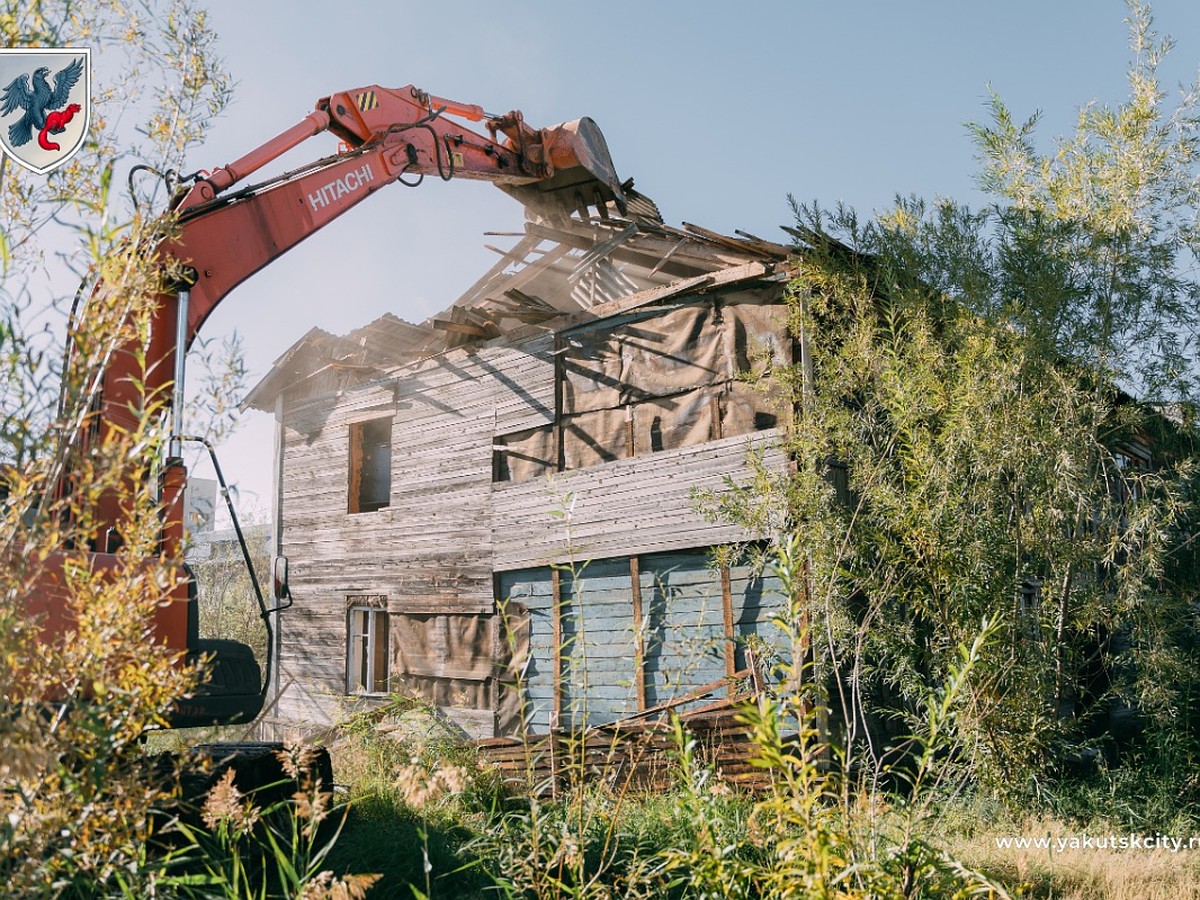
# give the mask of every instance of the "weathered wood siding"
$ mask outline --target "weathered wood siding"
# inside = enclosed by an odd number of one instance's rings
[[[492,544],[495,569],[502,570],[639,553],[701,547],[762,537],[733,524],[707,521],[696,509],[693,489],[721,490],[727,476],[739,481],[751,479],[750,452],[762,451],[764,464],[772,471],[784,472],[785,458],[779,447],[780,431],[773,429],[750,435],[742,435],[556,474],[549,479],[519,483],[497,483],[492,494]]]
[[[555,563],[589,561],[580,584],[567,584],[562,595],[562,720],[615,718],[636,708],[634,623],[631,618],[630,555],[655,562],[641,574],[647,646],[646,698],[651,704],[679,693],[679,685],[710,682],[725,674],[721,585],[703,565],[684,570],[661,554],[689,552],[698,560],[711,545],[764,537],[728,523],[707,521],[695,508],[695,489],[721,490],[727,478],[750,480],[749,454],[758,452],[769,469],[781,472],[787,468],[778,427],[720,438],[720,403],[727,404],[728,423],[744,431],[757,427],[756,406],[727,384],[721,401],[704,394],[700,408],[712,421],[685,439],[699,442],[655,451],[636,435],[618,441],[632,456],[525,481],[495,482],[497,444],[505,437],[537,429],[558,439],[563,420],[563,337],[543,332],[512,343],[459,348],[386,372],[353,387],[341,376],[323,381],[335,390],[316,394],[308,381],[283,396],[281,405],[279,514],[282,553],[290,559],[294,605],[280,621],[279,717],[314,720],[334,716],[346,703],[346,598],[357,594],[385,595],[390,621],[393,686],[417,680],[436,702],[477,709],[495,701],[497,669],[481,663],[466,673],[454,654],[432,655],[418,667],[402,650],[415,633],[406,617],[492,617],[497,597],[496,573],[526,572]],[[390,419],[392,436],[390,503],[382,510],[348,513],[351,425],[379,418]],[[726,379],[753,342],[736,334],[768,333],[775,314],[728,305],[721,338],[679,343],[674,326],[662,332],[673,355],[707,353],[695,369]],[[520,584],[504,573],[500,584],[527,590],[531,624],[528,699],[548,717],[554,703],[552,609],[542,575]],[[739,634],[764,628],[769,615],[751,580],[734,578]],[[698,309],[669,313],[692,322],[697,335],[715,314],[708,301],[695,301]],[[665,378],[675,370],[643,347],[644,367]],[[624,416],[621,405],[600,413]],[[556,466],[569,464],[560,446]],[[679,396],[707,391],[703,383]]]
[[[631,615],[630,569],[626,558],[593,561],[576,569],[574,579],[569,570],[561,580],[563,667],[561,682],[563,693],[561,724],[581,725],[590,721],[612,721],[637,710],[635,679],[635,633],[638,628]]]
[[[493,435],[498,431],[538,426],[552,420],[554,407],[553,338],[542,335],[515,346],[453,351],[387,374],[387,378],[336,393],[283,402],[281,517],[283,554],[289,558],[295,606],[281,617],[281,715],[313,716],[314,697],[334,698],[345,693],[345,597],[359,593],[385,594],[391,614],[490,614],[494,607],[490,515]],[[348,513],[350,424],[386,416],[393,421],[391,505],[375,512]]]

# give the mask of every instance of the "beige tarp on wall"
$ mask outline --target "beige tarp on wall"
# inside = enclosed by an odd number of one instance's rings
[[[786,326],[787,307],[750,293],[721,298],[704,299],[616,325],[605,323],[565,334],[562,339],[562,416],[560,420],[563,468],[573,469],[769,428],[786,421],[786,398],[761,392],[736,380],[741,375],[791,363],[791,343]],[[552,425],[496,438],[503,454],[497,480],[520,482],[557,470],[558,450]]]
[[[482,615],[429,615],[393,614],[391,618],[392,632],[396,648],[391,671],[409,674],[483,680],[492,675],[490,662],[494,640],[493,617]]]
[[[569,334],[563,356],[564,381],[563,412],[567,415],[618,407],[651,397],[669,396],[698,386],[726,380],[730,374],[724,356],[724,330],[714,311],[712,302],[675,308],[657,316],[623,324],[609,330],[599,328]]]
[[[483,709],[491,707],[487,682],[494,674],[496,617],[481,615],[424,615],[392,614],[390,618],[393,647],[392,675],[439,705]]]
[[[580,468],[629,456],[628,447],[628,415],[625,409],[617,407],[599,409],[581,414],[566,416],[562,419],[564,467],[568,469]]]
[[[498,617],[498,626],[501,630],[500,655],[497,660],[497,667],[501,673],[497,680],[496,725],[497,734],[513,733],[525,717],[525,702],[522,691],[530,658],[530,645],[531,625],[529,612],[524,604],[510,599],[504,605],[503,610]]]
[[[718,396],[720,387],[700,387],[685,393],[648,400],[638,404],[632,408],[634,422],[635,454],[640,455],[690,446],[710,440],[717,436],[713,402]]]

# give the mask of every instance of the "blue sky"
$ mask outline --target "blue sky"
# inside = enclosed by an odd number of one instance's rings
[[[210,168],[228,162],[302,118],[322,95],[359,86],[415,84],[431,93],[501,111],[519,107],[535,127],[591,115],[605,132],[618,172],[657,202],[668,223],[691,222],[720,231],[744,230],[779,241],[790,218],[787,197],[853,205],[864,215],[886,207],[897,193],[982,202],[974,184],[975,162],[965,122],[984,119],[989,84],[1021,119],[1041,109],[1043,147],[1072,127],[1078,108],[1089,101],[1117,102],[1124,97],[1128,40],[1124,4],[1115,0],[840,2],[560,2],[330,3],[212,0],[208,5],[220,52],[239,84],[233,105],[189,160],[189,168]],[[311,326],[344,333],[388,312],[416,322],[448,305],[496,260],[482,232],[519,230],[523,215],[514,201],[485,183],[427,181],[421,189],[383,191],[235,290],[209,321],[205,336],[240,332],[255,382]],[[242,490],[244,509],[269,510],[270,418],[254,413],[222,451],[222,466]],[[1194,82],[1200,60],[1200,2],[1161,0],[1153,5],[1157,30],[1178,40],[1162,72],[1166,88]],[[333,138],[315,138],[281,163],[289,167],[332,151]]]

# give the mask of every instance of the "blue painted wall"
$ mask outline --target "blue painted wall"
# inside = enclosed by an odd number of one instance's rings
[[[653,706],[725,677],[720,573],[706,549],[639,555],[643,622],[634,623],[629,557],[597,560],[559,571],[562,598],[563,714],[559,724],[597,724],[615,720],[636,711],[635,658],[636,634],[640,627],[646,645],[646,704]],[[549,729],[553,702],[553,591],[550,567],[500,573],[497,602],[521,604],[529,618],[529,659],[523,678],[527,722],[533,732]],[[775,576],[757,575],[745,564],[730,569],[737,668],[744,668],[746,639],[754,635],[783,655],[789,647],[772,619],[781,612],[784,601]]]

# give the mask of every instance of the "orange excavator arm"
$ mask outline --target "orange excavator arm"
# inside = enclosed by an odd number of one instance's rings
[[[162,390],[173,383],[177,394],[182,388],[181,358],[212,311],[241,282],[384,186],[399,180],[437,175],[446,180],[456,177],[492,181],[525,203],[563,212],[594,205],[602,215],[610,201],[623,211],[625,200],[602,134],[590,118],[535,131],[517,111],[492,116],[479,107],[433,97],[410,85],[396,90],[370,86],[324,97],[304,120],[233,162],[205,174],[171,203],[178,220],[177,234],[158,248],[163,263],[180,262],[188,276],[180,291],[162,295],[151,327],[150,371],[142,384],[129,377],[137,354],[116,354],[103,378],[102,407],[92,425],[123,428],[132,425],[130,410],[141,408],[132,392]],[[292,149],[327,130],[343,140],[342,151],[262,183],[238,187],[255,172]],[[486,135],[470,130],[452,117],[484,123]],[[100,522],[114,520],[115,509]]]
[[[409,182],[429,176],[492,181],[524,203],[560,214],[594,205],[601,216],[612,202],[624,213],[625,200],[603,137],[593,121],[586,118],[546,129],[529,128],[518,111],[495,116],[478,107],[431,96],[411,85],[397,89],[368,86],[323,97],[303,120],[230,164],[205,173],[171,200],[177,228],[155,251],[165,270],[183,268],[182,282],[159,296],[151,324],[149,349],[133,344],[113,354],[102,377],[99,398],[80,442],[105,441],[105,435],[132,427],[136,409],[144,409],[146,395],[173,409],[172,435],[180,435],[185,352],[210,314],[238,284],[383,187],[401,179]],[[162,483],[163,549],[168,558],[179,559],[182,541],[182,495],[186,477],[177,440],[173,440]],[[196,655],[195,608],[181,587],[177,601],[166,605],[156,623],[156,637],[167,646]],[[247,180],[264,166],[325,131],[341,139],[341,150],[293,171],[249,185]],[[91,540],[97,569],[104,567],[103,557],[119,550],[120,497],[104,499],[94,517],[98,528]],[[253,718],[252,701],[207,706],[197,702],[180,718],[189,722],[225,717],[237,706],[236,719]],[[485,135],[467,127],[461,120],[484,125]]]
[[[430,96],[411,85],[395,90],[369,86],[324,97],[301,122],[232,163],[208,173],[173,204],[183,233],[163,248],[165,255],[191,262],[196,271],[188,318],[189,341],[221,298],[238,283],[382,187],[404,177],[441,176],[485,180],[501,185],[531,205],[556,200],[564,209],[594,205],[602,209],[611,200],[624,210],[624,198],[602,135],[590,118],[538,131],[527,126],[518,111],[495,117],[474,106]],[[280,155],[327,130],[344,141],[344,151],[264,184],[235,191],[230,190]],[[484,123],[488,135],[475,133],[451,117]]]

